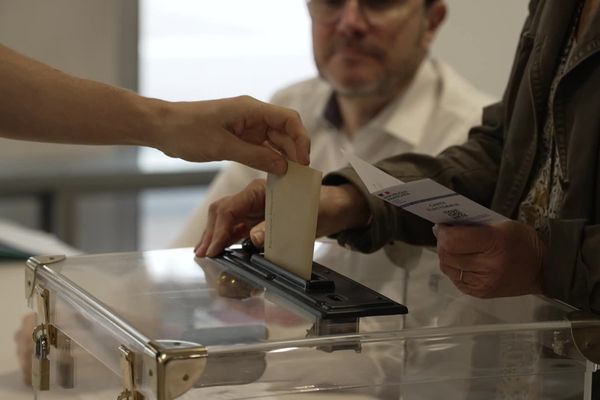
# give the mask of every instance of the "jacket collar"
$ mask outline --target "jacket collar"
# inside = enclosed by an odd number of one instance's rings
[[[600,12],[597,12],[592,18],[591,22],[587,30],[577,43],[574,50],[574,53],[569,62],[565,75],[567,74],[583,62],[590,56],[600,50]]]
[[[563,50],[563,45],[570,31],[573,17],[579,5],[579,1],[555,1],[551,0],[546,2],[540,17],[539,30],[535,35],[535,39],[533,51],[533,61],[530,71],[530,76],[538,120],[541,121],[542,114],[545,109],[547,99],[556,68]],[[549,42],[556,45],[547,45]]]

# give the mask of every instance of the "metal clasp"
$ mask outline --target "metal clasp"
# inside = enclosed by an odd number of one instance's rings
[[[49,323],[50,319],[50,298],[49,291],[40,287],[36,287],[34,291],[37,302],[37,307],[38,319],[41,319],[40,323],[34,330],[32,334],[32,339],[35,345],[35,351],[32,362],[32,383],[35,389],[39,391],[49,391],[50,363],[48,357],[50,353],[50,345],[56,346],[56,330],[54,326]]]
[[[38,325],[34,330],[32,334],[32,338],[35,344],[35,350],[32,362],[32,383],[36,391],[49,391],[50,366],[48,356],[50,352],[50,345],[47,333],[46,335],[44,325]]]

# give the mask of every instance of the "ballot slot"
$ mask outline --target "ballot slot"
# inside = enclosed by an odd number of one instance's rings
[[[326,275],[315,273],[315,264],[313,261],[313,270],[310,280],[305,280],[289,271],[268,260],[259,254],[254,254],[250,256],[250,265],[254,268],[259,267],[264,270],[272,272],[273,279],[277,278],[286,283],[297,287],[305,291],[331,291],[335,290],[335,282]]]
[[[251,254],[237,246],[226,250],[215,260],[227,267],[232,271],[258,285],[262,286],[301,307],[318,318],[327,319],[345,319],[389,315],[405,314],[409,311],[405,305],[398,303],[367,287],[314,261],[311,280],[306,281],[273,263],[267,260],[260,254]]]

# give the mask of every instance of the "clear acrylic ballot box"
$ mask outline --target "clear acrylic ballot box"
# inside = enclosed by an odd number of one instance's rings
[[[37,326],[31,337],[34,342],[33,377],[36,399],[475,399],[590,399],[591,378],[600,354],[600,325],[592,316],[546,298],[534,296],[482,300],[463,295],[439,271],[436,253],[409,247],[393,264],[383,251],[372,256],[358,255],[331,243],[319,243],[314,259],[327,267],[318,273],[336,277],[335,288],[298,287],[275,274],[260,268],[252,272],[234,257],[194,258],[191,249],[71,257],[41,256],[28,260],[25,276],[25,293],[37,315]],[[355,286],[348,284],[347,277],[359,283]]]

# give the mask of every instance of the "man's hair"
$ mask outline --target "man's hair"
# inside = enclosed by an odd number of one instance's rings
[[[433,3],[437,1],[438,0],[425,0],[425,4],[427,8],[428,7],[432,5]]]

